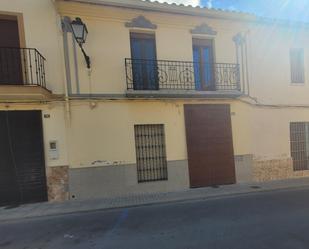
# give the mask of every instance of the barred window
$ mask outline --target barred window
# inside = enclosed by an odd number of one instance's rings
[[[153,181],[168,180],[166,152],[165,145],[164,124],[148,124],[146,125],[134,125],[135,134],[135,138],[136,154],[137,164],[138,182],[148,182]]]
[[[305,122],[293,122],[295,123],[290,123],[290,140],[291,152],[291,156],[293,160],[293,165],[294,171],[303,170],[308,170],[309,168],[308,162],[309,156],[309,123]]]
[[[294,83],[303,83],[305,82],[304,63],[304,49],[300,48],[294,48],[290,50],[290,57],[291,75],[291,82]]]

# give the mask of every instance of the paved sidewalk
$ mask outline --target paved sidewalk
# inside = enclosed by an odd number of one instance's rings
[[[44,202],[46,203],[27,204],[16,207],[0,207],[0,221],[46,216],[66,214],[78,212],[83,212],[108,209],[117,208],[156,204],[161,203],[176,202],[194,200],[200,200],[212,198],[217,198],[258,192],[280,190],[295,188],[309,187],[309,178],[301,178],[297,179],[293,179],[274,181],[262,183],[257,183],[239,184],[214,187],[201,188],[175,192],[143,194],[112,198],[84,200],[76,200],[54,203]]]

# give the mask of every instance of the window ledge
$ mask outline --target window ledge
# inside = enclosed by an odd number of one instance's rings
[[[305,83],[290,83],[290,86],[304,86],[307,84]]]

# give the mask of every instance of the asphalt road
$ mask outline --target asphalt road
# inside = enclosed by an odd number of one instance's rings
[[[304,189],[261,193],[217,199],[150,206],[66,215],[6,222],[0,222],[0,248],[21,249],[65,249],[69,248],[80,249],[96,248],[101,249],[208,249],[288,249],[309,248],[309,189]]]

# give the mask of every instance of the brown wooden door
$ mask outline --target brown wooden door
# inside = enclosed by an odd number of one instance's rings
[[[1,36],[0,41],[0,84],[11,85],[22,84],[23,81],[22,68],[20,48],[20,42],[18,24],[17,20],[0,19],[0,32]]]
[[[232,136],[230,112],[229,105],[184,105],[188,157],[189,166],[190,186],[193,187],[202,187],[216,185],[232,184],[235,183],[235,171],[233,145]]]

